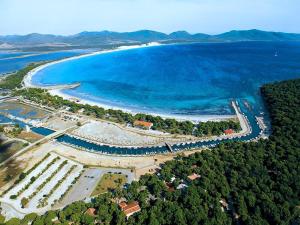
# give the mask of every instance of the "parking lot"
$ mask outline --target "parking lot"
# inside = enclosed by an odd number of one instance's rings
[[[89,198],[91,194],[97,185],[103,175],[107,173],[119,173],[123,174],[128,177],[127,178],[127,183],[131,183],[134,179],[134,174],[128,169],[103,168],[87,168],[76,183],[64,198],[62,201],[55,205],[56,208],[58,208],[76,201],[83,200]]]
[[[54,203],[60,200],[61,196],[67,192],[75,179],[75,178],[79,176],[83,168],[83,165],[51,152],[35,165],[18,184],[14,185],[1,197],[0,201],[9,205],[13,208],[22,213],[41,212],[51,209]]]

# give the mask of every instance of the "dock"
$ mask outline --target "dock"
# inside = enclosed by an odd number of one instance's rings
[[[264,121],[264,117],[255,116],[256,119],[259,126],[262,131],[263,129],[263,131],[267,129],[267,127]]]
[[[166,142],[165,144],[167,148],[170,152],[173,152],[172,146]]]
[[[54,85],[40,86],[36,86],[32,85],[29,87],[39,88],[47,90],[58,90],[69,89],[73,89],[79,87],[81,84],[78,82],[70,84]]]
[[[77,83],[69,84],[57,85],[45,86],[41,87],[41,88],[49,90],[57,90],[68,89],[72,89],[76,88],[80,86],[80,84],[78,81]]]

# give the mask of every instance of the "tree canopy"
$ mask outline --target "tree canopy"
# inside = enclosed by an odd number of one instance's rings
[[[62,224],[72,221],[78,224],[147,224],[155,225],[174,224],[208,224],[241,224],[250,225],[255,224],[259,225],[268,224],[300,224],[300,143],[300,79],[265,85],[261,90],[269,110],[272,123],[272,134],[269,139],[246,143],[236,142],[221,144],[212,149],[186,156],[179,155],[173,160],[166,162],[158,173],[153,175],[144,175],[138,182],[134,182],[126,189],[105,194],[95,198],[91,203],[77,202],[72,204],[61,210],[54,212]],[[130,201],[137,200],[143,209],[126,220],[124,215],[113,200],[121,196]],[[88,207],[95,207],[97,215],[93,220],[84,213]],[[45,215],[36,217],[33,224],[47,224],[47,217],[50,212]],[[192,181],[186,177],[194,172],[202,176]],[[188,186],[178,190],[180,183],[184,183]],[[170,190],[169,185],[175,187]]]
[[[149,122],[153,123],[152,129],[166,132],[174,134],[178,134],[200,136],[204,136],[219,135],[223,134],[226,129],[234,129],[237,133],[241,128],[239,122],[231,120],[222,121],[218,122],[216,121],[202,122],[195,124],[189,121],[180,121],[173,119],[164,119],[159,116],[155,116],[147,114],[139,113],[135,115],[119,110],[109,109],[105,110],[104,108],[96,106],[92,106],[87,104],[84,105],[79,103],[67,100],[59,96],[52,96],[46,91],[42,89],[34,88],[28,88],[15,91],[14,95],[18,96],[22,96],[27,99],[31,101],[57,109],[65,107],[72,112],[76,112],[80,110],[80,109],[84,109],[84,113],[95,117],[120,123],[127,123],[134,124],[134,120],[140,120]]]

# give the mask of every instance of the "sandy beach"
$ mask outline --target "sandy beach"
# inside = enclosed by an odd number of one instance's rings
[[[155,116],[160,116],[165,119],[168,118],[175,119],[179,121],[191,121],[195,123],[201,122],[212,121],[219,121],[231,119],[236,117],[236,115],[188,115],[170,114],[160,113],[148,111],[140,111],[132,109],[116,106],[105,104],[99,102],[77,97],[63,93],[63,89],[55,88],[47,88],[48,92],[52,95],[56,95],[68,100],[72,101],[76,101],[77,103],[84,104],[88,104],[94,106],[103,107],[101,108],[108,109],[121,110],[125,112],[130,113],[134,115],[139,113],[143,113],[148,114]],[[78,56],[76,56],[59,60],[42,65],[32,70],[24,77],[23,82],[23,87],[41,88],[45,88],[42,86],[32,84],[32,78],[38,71],[42,70],[47,67],[55,64],[67,61],[74,60],[85,57],[101,54],[138,48],[142,48],[163,45],[156,42],[146,44],[129,46],[122,46],[115,49],[95,52]]]
[[[155,116],[159,116],[165,119],[168,118],[172,119],[176,119],[178,121],[191,121],[195,123],[201,122],[214,121],[219,121],[236,118],[236,115],[179,115],[171,114],[157,113],[149,111],[146,112],[142,111],[137,111],[126,108],[109,105],[98,102],[85,99],[78,98],[67,94],[62,92],[62,90],[55,89],[53,90],[48,90],[49,93],[54,96],[56,95],[61,97],[67,100],[73,101],[77,101],[75,102],[81,104],[86,104],[94,106],[103,107],[101,108],[108,109],[121,110],[125,112],[130,113],[134,115],[139,113],[143,113]]]
[[[162,44],[155,42],[151,42],[151,43],[139,45],[125,46],[121,46],[115,49],[99,51],[81,55],[66,58],[48,63],[47,63],[36,68],[32,70],[24,77],[23,82],[23,86],[25,87],[29,87],[44,88],[41,86],[32,84],[32,78],[38,71],[42,70],[47,67],[55,64],[63,62],[91,56],[96,55],[114,52],[118,51],[122,51],[127,50],[138,48],[143,48],[147,47],[158,46]]]

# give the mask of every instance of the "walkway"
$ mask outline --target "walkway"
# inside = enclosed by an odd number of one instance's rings
[[[33,147],[44,142],[55,138],[61,136],[66,133],[70,130],[75,128],[78,126],[74,126],[69,128],[68,128],[64,130],[58,131],[55,132],[35,142],[30,144],[24,148],[19,151],[15,154],[8,158],[0,164],[0,166],[4,165],[4,164],[20,155],[29,150]]]

